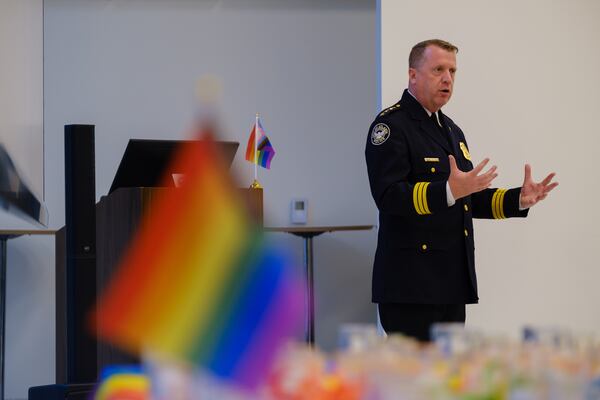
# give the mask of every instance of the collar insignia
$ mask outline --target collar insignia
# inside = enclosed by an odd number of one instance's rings
[[[400,108],[401,106],[399,103],[389,107],[381,112],[379,115],[379,117],[384,116],[388,113],[392,112]]]

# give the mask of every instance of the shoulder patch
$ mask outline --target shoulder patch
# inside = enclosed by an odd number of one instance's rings
[[[386,141],[389,137],[391,133],[390,129],[387,125],[382,123],[377,123],[374,127],[371,133],[371,143],[374,145],[380,145]]]
[[[401,107],[399,103],[396,104],[383,110],[378,116],[380,117],[390,113],[397,110]]]

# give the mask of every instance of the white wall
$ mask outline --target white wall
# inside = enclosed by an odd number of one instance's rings
[[[263,124],[277,152],[270,171],[261,170],[259,178],[265,189],[265,224],[271,226],[288,225],[291,197],[306,197],[309,201],[309,222],[313,225],[371,224],[375,222],[374,206],[370,196],[363,155],[366,132],[376,109],[375,32],[375,3],[367,0],[305,1],[226,0],[218,1],[109,1],[45,0],[44,32],[46,196],[53,228],[64,224],[63,125],[70,123],[91,123],[96,125],[96,179],[97,198],[107,193],[128,138],[184,138],[196,107],[194,96],[196,80],[206,72],[219,76],[223,87],[222,112],[228,129],[224,138],[241,142],[234,166],[243,187],[251,183],[253,167],[242,159],[256,111],[261,113]],[[317,300],[317,342],[328,349],[336,344],[337,327],[340,322],[373,321],[374,309],[370,302],[370,280],[372,256],[375,245],[375,231],[326,234],[314,240]],[[278,238],[293,247],[299,265],[302,261],[302,239],[282,234]]]
[[[43,0],[1,0],[0,8],[0,142],[6,146],[21,175],[39,199],[44,199],[43,157]],[[27,388],[32,385],[50,383],[54,378],[54,240],[51,235],[9,239],[7,253],[7,289],[5,375],[5,395],[7,399],[26,398]],[[6,214],[4,210],[0,210],[0,229],[36,229],[37,227],[17,217]]]
[[[597,50],[597,40],[600,35],[600,3],[593,0],[511,0],[499,2],[461,0],[457,1],[399,2],[392,0],[381,0],[382,38],[382,103],[384,107],[397,101],[407,83],[407,59],[411,46],[422,40],[438,37],[448,40],[459,47],[457,76],[453,98],[444,109],[465,131],[471,152],[476,161],[489,156],[498,167],[500,175],[494,183],[500,187],[513,187],[522,184],[524,162],[532,163],[535,178],[540,179],[548,172],[556,171],[560,185],[547,200],[532,209],[527,220],[476,221],[476,258],[480,290],[480,304],[468,308],[467,324],[490,331],[517,335],[524,324],[559,325],[580,332],[600,332],[600,292],[597,288],[600,276],[597,260],[599,209],[596,205],[600,192],[595,165],[600,138],[597,120],[600,86],[600,54]]]
[[[42,84],[43,77],[42,26],[42,0],[2,0],[0,6],[0,143],[4,144],[22,174],[33,191],[41,198],[43,194],[43,142],[42,109],[43,105]]]

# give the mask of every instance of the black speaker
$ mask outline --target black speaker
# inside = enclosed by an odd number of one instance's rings
[[[88,323],[90,312],[96,303],[96,225],[95,202],[95,152],[94,125],[65,125],[65,234],[64,271],[63,276],[57,276],[57,287],[62,289],[62,309],[57,305],[57,322],[57,327],[63,330],[60,335],[57,330],[57,346],[64,354],[57,354],[57,383],[85,383],[97,381],[97,343]],[[63,321],[63,326],[59,327],[58,321]],[[62,382],[58,379],[59,375],[63,378]],[[62,340],[60,346],[58,340]]]
[[[74,384],[72,385],[49,385],[33,387],[29,388],[28,393],[28,400],[89,400],[94,390],[94,384]]]
[[[67,251],[67,256],[74,257],[95,257],[95,168],[95,154],[94,125],[65,125],[65,208]]]

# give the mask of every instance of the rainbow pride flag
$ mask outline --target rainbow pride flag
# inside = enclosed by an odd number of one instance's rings
[[[246,150],[246,155],[245,157],[247,161],[257,164],[264,168],[270,169],[270,165],[275,153],[275,151],[265,133],[259,118],[257,117],[249,138]],[[257,129],[259,134],[258,139],[256,136]]]
[[[218,157],[218,151],[213,141],[195,141],[183,147],[171,170],[186,171],[185,183],[181,188],[168,190],[156,200],[143,223],[116,276],[100,299],[95,320],[100,337],[138,354],[146,350],[173,360],[204,367],[218,377],[231,380],[245,387],[254,387],[263,380],[280,345],[295,332],[302,312],[302,293],[300,284],[286,255],[266,244],[259,229],[251,224],[229,178],[228,169]]]
[[[109,367],[104,369],[101,375],[99,383],[93,395],[93,400],[148,400],[151,398],[150,393],[150,380],[142,371],[140,367],[131,366],[133,367]]]

